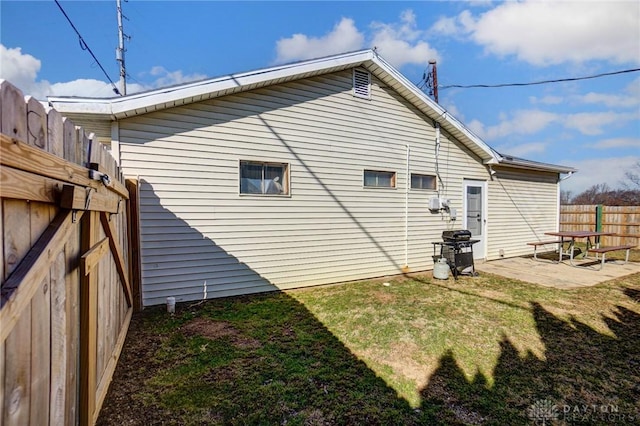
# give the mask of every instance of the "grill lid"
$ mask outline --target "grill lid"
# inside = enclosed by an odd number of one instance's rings
[[[451,230],[447,231],[443,231],[442,236],[443,241],[466,241],[470,239],[472,235],[469,230]]]

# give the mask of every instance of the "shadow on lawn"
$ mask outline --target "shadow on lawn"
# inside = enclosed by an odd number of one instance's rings
[[[380,378],[358,359],[299,302],[282,292],[210,300],[196,307],[178,304],[176,316],[171,317],[158,307],[152,308],[134,317],[121,357],[99,419],[98,425],[126,424],[137,425],[162,424],[291,425],[364,424],[368,425],[409,425],[432,424],[437,420],[433,413],[414,409]]]
[[[501,343],[502,349],[491,388],[481,374],[469,382],[451,354],[442,355],[438,368],[423,391],[421,408],[415,410],[320,323],[303,305],[284,293],[265,294],[210,300],[199,306],[180,305],[173,318],[156,307],[134,317],[121,358],[98,423],[102,425],[118,424],[147,425],[153,424],[350,425],[517,424],[567,422],[628,424],[639,418],[640,380],[640,314],[618,306],[617,318],[603,318],[616,337],[604,335],[577,321],[565,322],[534,303],[530,307],[546,350],[546,359],[542,360],[531,354],[522,358],[506,337]],[[637,297],[638,290],[628,289],[628,297]]]
[[[488,388],[485,377],[479,374],[469,382],[450,353],[441,358],[439,367],[421,393],[423,404],[432,408],[438,406],[442,413],[447,411],[469,424],[576,424],[630,424],[640,420],[640,314],[620,306],[615,318],[603,318],[615,337],[604,335],[575,320],[568,322],[559,319],[536,303],[532,303],[532,311],[539,334],[546,348],[546,359],[542,360],[530,353],[523,358],[505,336],[501,344],[501,354],[494,372],[494,385]],[[628,290],[637,296],[637,290]]]

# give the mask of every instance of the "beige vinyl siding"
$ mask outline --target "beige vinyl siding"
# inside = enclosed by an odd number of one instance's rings
[[[84,128],[88,137],[92,132],[96,140],[109,148],[111,145],[111,121],[105,118],[97,119],[93,115],[87,114],[65,114],[65,116],[72,120],[75,125]]]
[[[143,297],[145,305],[163,303],[168,295],[181,301],[201,299],[206,288],[207,298],[361,279],[432,268],[432,244],[449,225],[447,216],[428,212],[428,200],[436,191],[409,190],[409,241],[405,241],[406,144],[411,148],[410,173],[435,174],[434,125],[401,97],[372,78],[372,97],[368,100],[352,96],[352,70],[336,73],[155,112],[118,122],[122,168],[127,175],[141,177],[141,228]],[[442,134],[439,166],[445,183],[445,196],[462,212],[462,178],[487,179],[487,171],[470,152]],[[288,163],[290,168],[290,197],[239,195],[239,160]],[[364,169],[395,171],[397,188],[363,188]],[[405,264],[405,247],[408,247],[408,269]]]
[[[497,171],[493,181],[489,182],[489,200],[488,227],[489,243],[487,256],[489,260],[500,258],[500,250],[504,250],[504,257],[510,257],[531,254],[532,250],[526,243],[532,241],[550,240],[554,237],[544,236],[545,232],[557,231],[558,222],[558,204],[557,185],[558,175],[554,173],[528,171],[524,172],[516,169],[503,169]]]

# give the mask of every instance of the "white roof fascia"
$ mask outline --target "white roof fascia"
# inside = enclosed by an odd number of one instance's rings
[[[304,62],[291,64],[239,74],[234,74],[211,80],[143,93],[122,100],[118,98],[112,99],[112,114],[117,117],[131,111],[179,101],[184,99],[236,88],[244,87],[265,82],[271,80],[276,80],[304,74],[308,72],[315,72],[324,69],[350,65],[371,59],[372,51],[361,51],[353,53]]]
[[[68,113],[82,113],[109,114],[114,119],[138,114],[139,109],[146,112],[168,104],[173,107],[177,103],[181,104],[187,99],[227,90],[248,87],[254,84],[263,84],[268,81],[294,77],[298,75],[344,66],[351,66],[372,59],[374,53],[370,50],[366,50],[297,63],[290,64],[238,74],[232,74],[227,76],[134,94],[123,97],[119,97],[104,99],[49,97],[49,103],[61,112]]]
[[[108,98],[103,99],[91,98],[67,97],[47,97],[49,105],[61,113],[82,113],[99,115],[111,117],[111,105],[112,99]]]
[[[487,156],[482,159],[485,164],[497,164],[499,161],[494,152],[487,144],[474,134],[463,124],[419,89],[391,65],[385,61],[382,57],[375,55],[373,61],[391,75],[402,84],[424,103],[432,109],[449,124],[469,139],[469,141],[478,146],[482,152]]]
[[[574,168],[555,164],[545,163],[513,157],[507,155],[495,154],[499,156],[499,161],[498,165],[508,167],[549,172],[569,174],[576,173],[578,170]]]

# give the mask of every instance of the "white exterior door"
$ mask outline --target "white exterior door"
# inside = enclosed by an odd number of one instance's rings
[[[486,255],[486,182],[480,181],[465,180],[463,185],[464,197],[464,228],[470,231],[473,239],[480,240],[473,246],[474,256],[475,259],[484,259]]]

